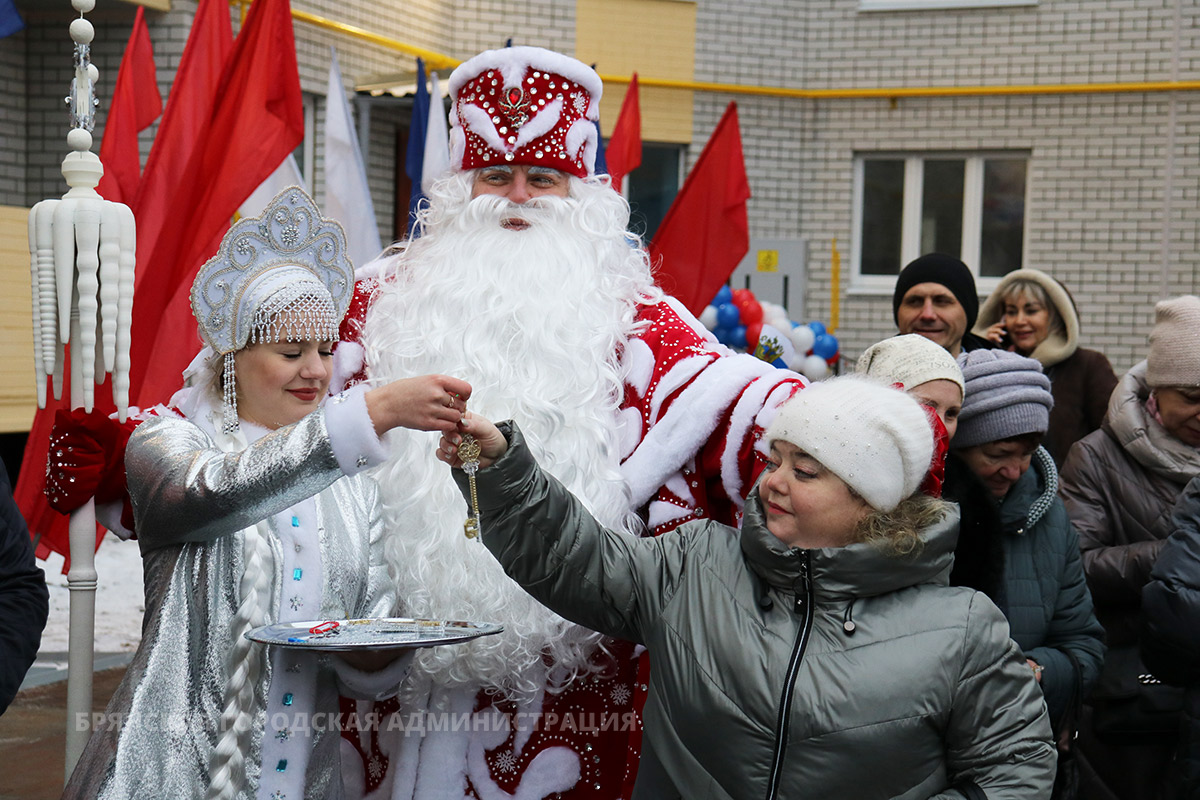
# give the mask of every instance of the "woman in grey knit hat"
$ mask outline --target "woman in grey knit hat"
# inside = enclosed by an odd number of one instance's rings
[[[1103,630],[1095,618],[1080,559],[1078,540],[1057,493],[1058,477],[1053,460],[1040,444],[1046,432],[1053,403],[1049,383],[1037,361],[1001,350],[976,350],[959,356],[966,389],[957,432],[947,464],[944,497],[959,503],[962,517],[951,584],[972,587],[988,594],[1009,620],[1012,638],[1020,646],[1045,695],[1050,717],[1061,746],[1070,742],[1079,700],[1099,675],[1104,654]]]

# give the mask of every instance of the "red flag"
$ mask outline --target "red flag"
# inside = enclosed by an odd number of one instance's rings
[[[150,125],[162,111],[162,101],[157,82],[153,50],[144,17],[144,8],[138,7],[133,28],[120,66],[100,148],[100,159],[104,167],[104,174],[97,188],[100,195],[109,200],[129,204],[134,202],[141,173],[138,140],[138,133]]]
[[[200,0],[188,39],[167,101],[164,115],[148,158],[133,208],[138,228],[138,253],[135,286],[140,287],[144,279],[151,273],[150,260],[160,233],[167,227],[168,216],[173,217],[173,201],[178,193],[186,191],[181,182],[193,153],[201,141],[212,113],[222,73],[233,46],[233,37],[227,0]],[[181,221],[174,217],[169,227],[180,227]],[[135,323],[144,310],[135,306]]]
[[[746,174],[735,102],[731,102],[663,220],[649,248],[652,262],[658,264],[657,279],[660,286],[675,297],[692,313],[699,314],[736,267],[749,248],[749,239],[746,204],[751,194]]]
[[[138,232],[137,286],[145,276],[154,241],[169,219],[174,227],[183,224],[171,215],[171,198],[180,188],[181,177],[210,117],[220,77],[234,43],[227,0],[200,0],[190,33],[142,179],[137,185],[137,198],[124,197],[134,210]],[[68,391],[60,402],[49,398],[46,409],[37,411],[25,449],[14,496],[33,536],[41,535],[36,555],[43,559],[53,550],[65,556],[64,573],[69,566],[67,517],[51,509],[43,493],[50,435],[57,409],[70,407]],[[111,403],[111,388],[98,388],[95,395],[97,409],[115,410]],[[136,335],[139,318],[145,310],[135,303],[134,323]]]
[[[171,224],[164,224],[147,258],[139,257],[139,264],[146,272],[135,294],[130,383],[139,406],[166,401],[181,384],[181,373],[198,349],[186,291],[203,261],[212,255],[237,208],[304,138],[303,108],[289,0],[255,0],[216,89],[216,99],[211,115],[166,211]],[[187,334],[165,336],[163,328]],[[139,243],[139,256],[147,255]]]
[[[605,158],[613,187],[617,192],[621,192],[623,177],[641,165],[642,157],[641,124],[637,76],[636,71],[632,77],[624,98],[620,112],[605,150]]]

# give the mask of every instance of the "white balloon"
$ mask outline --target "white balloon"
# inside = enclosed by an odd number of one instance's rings
[[[807,354],[811,349],[815,340],[815,336],[811,328],[806,325],[801,325],[792,329],[790,333],[790,337],[796,350],[797,354]]]
[[[700,313],[699,320],[703,326],[709,330],[712,330],[716,327],[718,318],[716,308],[710,304]]]
[[[799,371],[804,375],[811,380],[819,380],[826,376],[828,372],[828,365],[824,358],[814,355],[810,355],[804,359]]]

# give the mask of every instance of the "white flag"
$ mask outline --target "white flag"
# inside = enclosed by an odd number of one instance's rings
[[[430,188],[434,182],[448,173],[450,166],[447,119],[437,73],[431,73],[430,110],[427,126],[423,159],[421,189],[428,196]]]
[[[297,163],[293,154],[289,154],[271,175],[267,177],[241,205],[238,210],[239,217],[258,217],[273,198],[286,188],[294,185],[302,188],[306,188]]]
[[[331,49],[331,65],[328,84],[324,142],[325,196],[322,208],[323,216],[340,222],[346,231],[349,255],[353,264],[362,265],[376,257],[382,249],[382,245],[363,162],[335,50]]]

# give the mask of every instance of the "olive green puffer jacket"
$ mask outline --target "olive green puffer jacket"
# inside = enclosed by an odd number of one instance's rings
[[[634,798],[959,798],[961,785],[975,798],[1048,798],[1056,764],[1043,698],[999,611],[982,593],[947,587],[957,519],[948,519],[927,534],[928,543],[917,559],[891,557],[869,544],[807,551],[786,547],[766,529],[755,492],[748,501],[742,532],[710,521],[693,522],[659,538],[634,538],[602,528],[570,493],[536,465],[516,427],[503,426],[511,446],[496,464],[477,473],[482,536],[511,577],[558,614],[602,633],[646,644],[651,658],[650,687],[644,713],[645,737]]]

